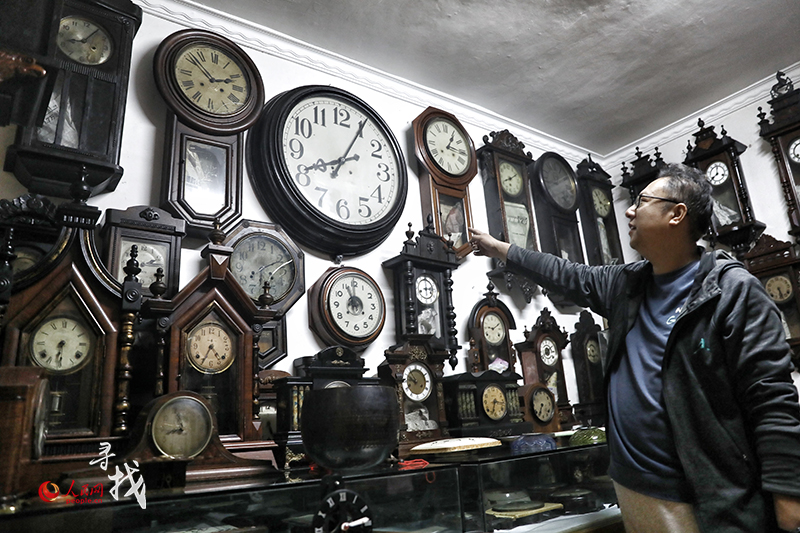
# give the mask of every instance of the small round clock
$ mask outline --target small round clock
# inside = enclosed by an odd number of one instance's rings
[[[578,194],[575,174],[568,162],[559,154],[552,152],[546,152],[534,163],[534,174],[541,184],[546,194],[554,205],[564,211],[574,211],[577,206]]]
[[[530,392],[530,396],[531,413],[539,424],[548,424],[553,420],[556,410],[556,402],[553,394],[545,385],[539,385],[531,388]]]
[[[431,160],[442,172],[454,176],[460,176],[467,172],[472,162],[473,152],[471,140],[465,130],[458,124],[444,116],[435,116],[425,124],[423,134],[423,141]]]
[[[100,25],[83,17],[73,16],[68,16],[61,19],[56,40],[59,50],[72,60],[85,65],[93,66],[103,64],[112,56],[113,50],[112,40],[107,31]]]
[[[730,172],[726,164],[720,161],[716,161],[711,163],[706,170],[706,178],[712,185],[716,186],[722,184],[728,179]]]
[[[523,189],[523,179],[518,166],[507,161],[501,160],[498,167],[498,173],[502,190],[508,195],[514,197],[519,195]]]
[[[789,157],[792,161],[796,163],[800,163],[800,136],[792,141],[789,145],[788,151]]]
[[[427,399],[430,395],[432,391],[432,378],[429,369],[422,364],[415,362],[407,364],[403,372],[402,391],[413,401],[421,402]]]
[[[591,338],[586,341],[585,346],[585,351],[588,361],[592,363],[599,363],[601,359],[600,352],[600,346],[597,340]]]
[[[593,206],[595,211],[599,217],[604,218],[611,212],[611,201],[606,193],[601,188],[592,188],[592,196]]]
[[[186,341],[186,357],[194,368],[205,374],[215,374],[220,373],[228,369],[234,361],[236,354],[233,348],[233,341],[231,335],[223,325],[215,322],[205,321],[197,325],[188,333]]]
[[[506,416],[508,409],[507,401],[504,393],[502,389],[496,385],[491,384],[484,387],[481,397],[481,404],[486,415],[493,420],[499,420]]]
[[[377,283],[364,271],[351,267],[334,267],[326,272],[309,290],[309,327],[330,345],[343,344],[356,350],[363,349],[379,335],[384,325],[386,312],[384,296]]]
[[[344,90],[325,86],[307,86],[288,91],[272,99],[265,107],[260,119],[247,137],[247,155],[249,173],[256,195],[264,209],[298,241],[316,250],[336,255],[356,255],[376,248],[393,229],[404,207],[407,190],[406,166],[398,143],[390,128],[376,112],[360,99]]]
[[[416,297],[422,304],[429,305],[435,303],[439,295],[439,291],[435,281],[433,278],[427,275],[420,275],[416,280]]]
[[[770,297],[777,303],[783,303],[789,300],[793,295],[793,289],[791,281],[789,277],[783,274],[779,274],[769,278],[764,282],[765,288]]]
[[[150,430],[153,443],[159,452],[165,456],[175,459],[190,459],[202,453],[212,438],[214,427],[213,417],[208,407],[199,400],[187,394],[180,393],[160,406],[153,417]]]
[[[487,342],[492,345],[497,345],[504,341],[506,335],[505,324],[498,314],[489,311],[484,317],[482,326],[483,334]]]
[[[31,335],[30,348],[30,355],[34,363],[53,373],[60,374],[67,374],[77,371],[90,360],[96,336],[84,320],[66,316],[48,318],[38,326]]]
[[[157,87],[162,96],[181,121],[205,133],[213,135],[234,134],[245,130],[257,120],[264,101],[264,87],[259,71],[250,57],[234,42],[217,34],[203,30],[191,29],[176,32],[164,39],[157,49],[154,58],[154,74]]]
[[[554,340],[548,337],[544,337],[540,342],[539,351],[540,358],[545,365],[552,366],[555,364],[559,357],[559,352],[556,344]]]
[[[326,495],[319,509],[313,516],[311,526],[316,533],[334,533],[350,531],[360,533],[368,533],[372,531],[372,512],[367,502],[360,497],[356,492],[346,489],[338,489]]]

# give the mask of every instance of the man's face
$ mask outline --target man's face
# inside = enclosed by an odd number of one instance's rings
[[[629,220],[629,228],[630,246],[644,257],[648,257],[647,250],[657,246],[666,246],[665,242],[661,239],[669,228],[668,224],[672,216],[672,208],[678,203],[678,199],[673,198],[666,186],[668,182],[667,178],[660,178],[650,183],[641,193],[638,206],[636,202],[626,210],[625,215]]]

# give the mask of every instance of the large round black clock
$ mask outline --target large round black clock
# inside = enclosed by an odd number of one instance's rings
[[[356,255],[374,249],[388,236],[402,213],[407,191],[406,165],[396,138],[381,117],[362,100],[343,90],[326,86],[304,86],[279,94],[266,105],[259,120],[250,132],[247,144],[247,161],[250,178],[257,197],[271,218],[279,222],[295,240],[316,250],[336,255]]]

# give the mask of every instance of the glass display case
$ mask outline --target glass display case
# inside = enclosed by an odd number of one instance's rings
[[[37,496],[17,513],[0,516],[0,531],[81,531],[127,533],[151,532],[159,533],[232,531],[254,533],[314,533],[313,518],[325,504],[326,478],[303,472],[286,474],[267,487],[255,489],[188,494],[179,489],[159,490],[146,493],[146,508],[142,509],[135,499],[122,498],[116,503],[106,492],[102,503],[80,504],[60,504],[56,501],[47,503]],[[431,466],[418,470],[402,471],[395,467],[381,468],[368,474],[342,476],[343,488],[356,494],[368,505],[374,532],[459,532],[463,530],[461,521],[458,468],[451,466]]]

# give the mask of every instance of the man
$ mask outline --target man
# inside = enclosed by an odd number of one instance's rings
[[[608,416],[607,435],[611,457],[609,473],[614,481],[627,533],[764,532],[800,530],[800,409],[796,387],[792,384],[790,354],[779,312],[757,279],[725,252],[706,252],[696,244],[708,228],[712,211],[711,187],[700,172],[682,165],[667,165],[628,210],[630,244],[645,260],[621,265],[591,267],[501,242],[481,231],[471,230],[474,253],[504,260],[508,268],[609,319],[608,355],[605,365]]]

